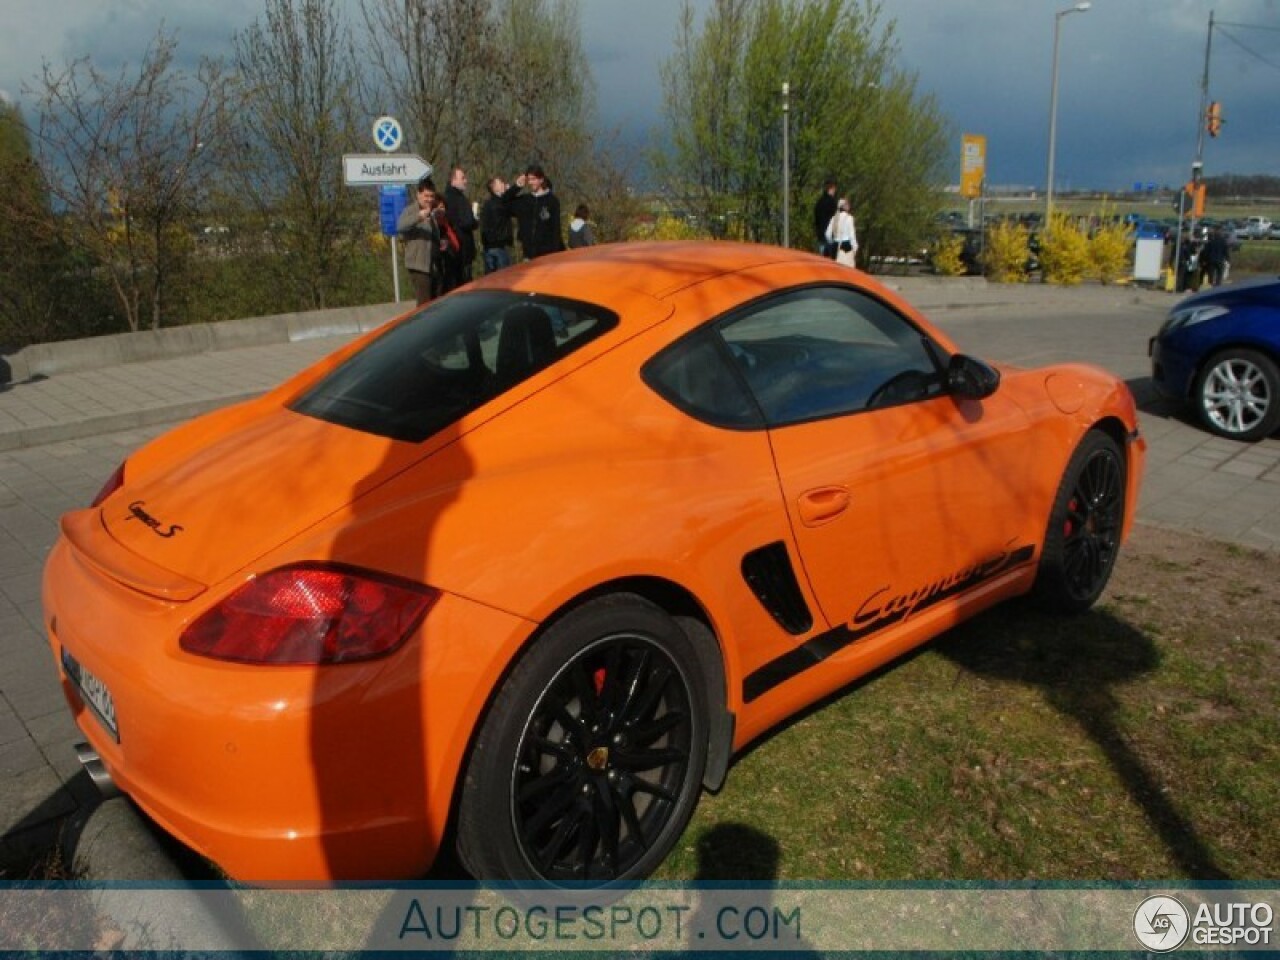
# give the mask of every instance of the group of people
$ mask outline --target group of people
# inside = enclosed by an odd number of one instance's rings
[[[838,185],[834,179],[828,179],[814,207],[814,227],[818,250],[824,256],[846,266],[855,267],[858,246],[855,222],[848,197],[837,197]]]
[[[1182,259],[1177,268],[1176,288],[1180,291],[1188,289],[1197,291],[1202,285],[1219,286],[1224,282],[1230,266],[1230,247],[1226,235],[1220,226],[1215,226],[1206,233],[1202,227],[1195,231],[1183,231],[1181,255]]]
[[[462,166],[451,167],[448,187],[440,194],[430,176],[417,183],[416,205],[407,206],[398,218],[397,231],[405,246],[405,263],[419,305],[470,281],[478,251],[486,274],[511,265],[513,241],[518,239],[522,258],[528,260],[566,249],[561,230],[561,205],[542,167],[533,163],[511,183],[496,175],[487,182],[488,197],[483,204],[474,204],[467,198],[468,177]],[[578,205],[569,228],[568,248],[588,246],[595,242],[586,205]],[[476,233],[481,245],[477,250]]]

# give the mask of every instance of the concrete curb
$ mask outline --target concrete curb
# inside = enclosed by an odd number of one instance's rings
[[[25,381],[33,378],[139,362],[245,347],[363,333],[404,312],[411,304],[384,303],[380,304],[230,320],[213,323],[141,331],[26,346],[13,354],[0,357],[0,383]]]
[[[184,857],[167,849],[177,842],[163,836],[125,797],[117,797],[101,802],[88,813],[74,845],[64,853],[77,876],[87,877],[93,885],[87,892],[94,911],[120,940],[112,949],[146,951],[173,950],[190,945],[227,955],[247,955],[261,948],[234,899],[209,895],[220,886],[217,874],[201,865],[184,866]]]
[[[0,452],[33,447],[124,430],[160,425],[188,419],[259,395],[258,391],[235,393],[203,400],[172,403],[66,422],[22,428],[18,430],[0,433]]]
[[[0,384],[119,365],[230,349],[363,333],[412,307],[408,302],[339,308],[224,321],[30,345],[0,359]],[[983,309],[1037,302],[1073,289],[1109,299],[1118,298],[1141,304],[1154,296],[1166,301],[1169,294],[1123,285],[1066,288],[1034,284],[992,284],[982,277],[951,277],[872,275],[879,283],[901,294],[918,307],[929,309]]]

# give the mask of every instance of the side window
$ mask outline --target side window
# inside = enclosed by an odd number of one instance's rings
[[[718,329],[771,427],[922,400],[942,393],[943,377],[923,334],[901,316],[870,297],[845,288],[814,288],[786,294],[752,307],[720,325]]]
[[[644,380],[668,401],[699,419],[717,426],[747,428],[762,426],[760,412],[744,387],[713,330],[706,330],[684,339],[661,353],[648,363],[643,372]]]

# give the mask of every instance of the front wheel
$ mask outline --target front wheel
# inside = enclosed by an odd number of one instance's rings
[[[706,760],[708,738],[706,690],[692,643],[678,624],[661,609],[637,596],[623,595],[595,599],[558,620],[524,653],[493,702],[472,748],[460,799],[457,848],[465,865],[480,880],[522,880],[593,886],[645,878],[663,860],[687,824],[697,801]]]
[[[1194,395],[1198,415],[1205,427],[1218,435],[1242,441],[1256,441],[1271,435],[1280,425],[1280,370],[1269,357],[1254,350],[1241,348],[1216,354],[1207,363],[1195,382]]]
[[[1060,484],[1050,516],[1034,590],[1038,599],[1054,611],[1072,614],[1081,613],[1093,606],[1107,584],[1116,560],[1123,528],[1126,484],[1126,465],[1124,455],[1115,440],[1103,431],[1095,429],[1086,434],[1069,461]]]

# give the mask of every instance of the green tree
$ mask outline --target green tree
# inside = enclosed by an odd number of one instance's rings
[[[339,159],[344,153],[367,152],[371,127],[359,104],[361,75],[350,33],[335,0],[267,0],[263,17],[233,38],[235,77],[227,127],[234,149],[227,151],[228,208],[244,207],[248,215],[238,220],[237,249],[240,254],[258,255],[286,296],[282,309],[321,309],[335,304],[335,291],[342,290],[374,224],[373,194],[345,186]]]
[[[935,102],[918,94],[914,77],[893,65],[898,52],[892,22],[882,25],[880,7],[874,0],[716,0],[699,27],[690,3],[686,0],[673,54],[663,66],[664,103],[671,134],[671,147],[654,161],[666,188],[682,205],[730,235],[758,241],[782,241],[782,84],[788,83],[791,187],[791,243],[808,249],[815,244],[810,208],[826,177],[835,175],[855,206],[862,250],[912,247],[923,237],[937,202],[941,163],[946,151],[946,129]]]
[[[48,323],[51,304],[45,280],[48,274],[53,223],[43,179],[32,157],[29,142],[20,112],[15,105],[0,100],[0,349],[16,347],[32,341]]]
[[[75,256],[62,237],[58,220],[51,208],[47,183],[32,153],[29,135],[18,106],[0,100],[0,353],[34,343],[104,332],[118,326],[118,317],[113,313],[110,293],[97,282],[90,263]]]

